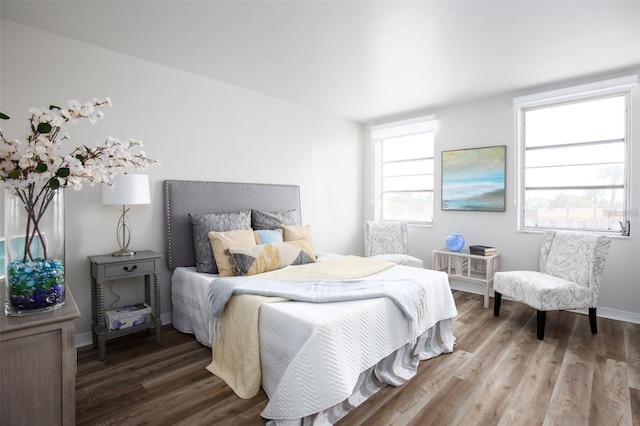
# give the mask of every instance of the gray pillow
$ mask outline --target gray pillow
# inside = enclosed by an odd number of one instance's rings
[[[207,214],[191,213],[189,214],[192,226],[196,266],[198,272],[217,274],[218,271],[210,241],[208,237],[208,232],[213,231],[220,232],[241,229],[251,229],[251,210],[248,209],[232,213]]]
[[[252,229],[257,230],[270,230],[277,229],[280,224],[289,225],[289,226],[300,225],[299,221],[299,217],[297,209],[291,209],[293,210],[282,211],[266,212],[258,210],[251,210],[251,221]]]

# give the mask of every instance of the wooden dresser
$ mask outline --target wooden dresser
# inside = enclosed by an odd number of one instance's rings
[[[0,424],[16,426],[23,425],[75,425],[75,389],[76,367],[75,332],[74,319],[79,317],[80,313],[70,292],[67,288],[65,305],[61,308],[47,313],[18,317],[8,317],[0,312]]]

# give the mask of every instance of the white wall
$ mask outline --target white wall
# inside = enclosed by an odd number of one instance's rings
[[[72,146],[100,141],[108,136],[140,138],[144,141],[147,155],[161,160],[162,165],[148,170],[151,182],[152,204],[147,206],[132,206],[130,214],[133,230],[131,249],[151,249],[164,254],[164,227],[162,183],[164,179],[181,179],[296,184],[301,188],[303,222],[313,226],[315,244],[318,250],[347,254],[361,252],[362,196],[361,125],[332,117],[277,99],[180,71],[36,30],[3,19],[1,31],[1,85],[0,110],[13,118],[1,124],[6,136],[17,139],[22,136],[28,107],[64,103],[70,99],[85,101],[97,97],[111,97],[115,106],[105,109],[106,118],[93,126],[84,122],[68,126]],[[83,316],[76,322],[76,333],[90,332],[91,316],[89,266],[86,256],[111,252],[117,248],[115,233],[118,211],[115,206],[101,206],[99,187],[86,187],[81,191],[67,190],[66,271],[67,281]],[[112,288],[128,303],[138,302],[143,296],[142,285],[137,282],[117,281]],[[171,313],[170,292],[170,270],[164,269],[161,278],[162,313]],[[114,300],[106,290],[107,304]]]
[[[638,73],[638,68],[595,78],[582,78],[549,87],[526,90],[466,104],[416,112],[413,116],[432,114],[438,115],[438,125],[435,137],[436,145],[436,188],[440,188],[440,160],[442,151],[495,145],[507,145],[507,205],[505,213],[487,212],[443,211],[439,208],[441,200],[440,190],[435,191],[434,227],[410,227],[410,249],[413,254],[423,259],[426,265],[431,266],[431,251],[445,246],[445,238],[452,230],[461,230],[468,244],[483,244],[496,246],[501,252],[501,270],[536,269],[541,235],[536,233],[520,233],[516,231],[517,221],[515,177],[515,145],[514,114],[512,106],[513,97],[561,87],[567,87],[588,82]],[[640,322],[640,221],[637,215],[631,218],[631,238],[614,238],[610,251],[607,264],[604,271],[599,300],[599,314]],[[636,88],[633,95],[632,152],[632,211],[640,208],[640,185],[638,181],[640,166],[640,88]],[[369,134],[364,134],[366,141],[363,147],[365,160],[365,219],[373,218],[374,213],[371,205],[371,144]],[[411,117],[407,116],[378,120],[375,124]]]

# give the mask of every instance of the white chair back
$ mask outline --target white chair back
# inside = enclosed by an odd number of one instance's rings
[[[366,221],[364,233],[365,245],[365,257],[384,254],[408,254],[408,227],[406,222],[402,221],[393,222],[389,221]]]

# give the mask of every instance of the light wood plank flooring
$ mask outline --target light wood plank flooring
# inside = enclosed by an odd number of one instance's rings
[[[421,363],[417,376],[400,388],[386,387],[340,421],[338,425],[640,425],[640,325],[598,318],[598,335],[591,335],[587,316],[567,312],[548,312],[545,340],[541,342],[535,338],[535,310],[520,304],[503,299],[500,318],[494,318],[492,309],[482,309],[482,296],[454,291],[459,314],[453,323],[457,341],[454,352]],[[77,404],[77,425],[264,425],[260,413],[267,403],[264,391],[249,400],[241,400],[218,378],[204,370],[210,359],[210,350],[196,342],[193,336],[180,333],[165,325],[161,345],[155,345],[153,335],[143,333],[108,341],[106,361],[98,361],[97,350],[89,346],[78,349]]]

